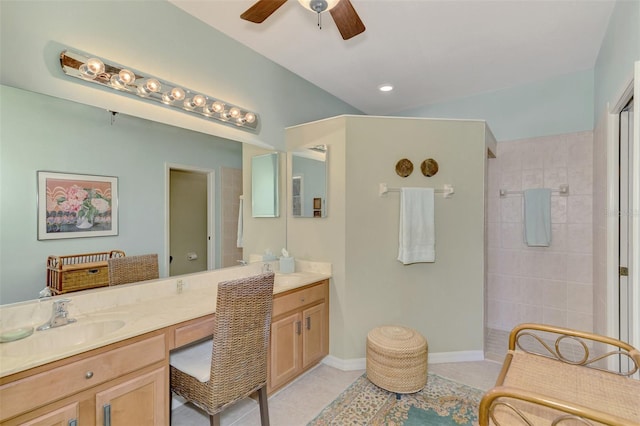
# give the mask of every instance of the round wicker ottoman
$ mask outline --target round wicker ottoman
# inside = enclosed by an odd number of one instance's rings
[[[426,339],[418,332],[410,328],[399,326],[381,326],[369,331],[367,338],[366,373],[369,380],[379,387],[397,394],[414,393],[424,388],[427,381],[427,365],[428,347]]]

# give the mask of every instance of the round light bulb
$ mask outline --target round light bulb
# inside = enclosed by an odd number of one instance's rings
[[[150,92],[157,92],[161,89],[161,85],[159,81],[156,79],[151,78],[147,80],[144,86],[147,91]]]
[[[125,69],[124,69],[119,72],[119,76],[120,80],[126,84],[132,84],[135,80],[135,75],[132,71]]]
[[[95,74],[98,74],[104,72],[104,64],[100,59],[94,58],[90,58],[87,62],[87,69]]]
[[[256,118],[255,114],[248,112],[244,117],[247,123],[252,123],[254,122]]]
[[[171,96],[176,100],[183,100],[185,97],[185,91],[182,89],[178,87],[171,89]]]
[[[206,98],[202,95],[196,95],[192,97],[194,98],[189,98],[184,101],[184,106],[189,109],[193,109],[197,107],[201,107],[206,104]]]
[[[220,118],[225,121],[229,120],[231,117],[230,113],[227,111],[222,111],[220,114]]]
[[[205,105],[206,103],[206,98],[202,95],[195,95],[193,98],[193,103],[194,103],[196,107],[201,107]]]
[[[100,59],[94,58],[89,58],[86,63],[82,65],[78,68],[83,78],[94,79],[100,74],[103,73],[105,68],[103,63]]]
[[[144,97],[148,96],[152,93],[158,92],[161,88],[160,82],[156,79],[151,78],[151,79],[146,80],[144,84],[138,86],[138,94]]]
[[[121,88],[123,88],[128,85],[133,83],[135,80],[135,74],[129,70],[123,69],[117,74],[115,74],[111,77],[110,81],[112,85]]]
[[[246,120],[244,117],[238,117],[237,119],[236,117],[235,123],[236,125],[241,126],[245,124]]]
[[[211,106],[214,112],[219,113],[221,113],[223,110],[224,112],[224,106],[225,106],[222,102],[218,101],[215,101]]]
[[[240,109],[236,107],[232,107],[229,111],[230,116],[234,118],[235,118],[239,117],[241,113]]]

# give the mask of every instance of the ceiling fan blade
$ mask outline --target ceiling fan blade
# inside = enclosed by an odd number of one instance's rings
[[[262,23],[266,19],[288,0],[258,0],[257,2],[243,13],[242,13],[240,17],[245,20],[256,23]]]
[[[330,12],[344,40],[347,40],[365,31],[365,27],[359,16],[349,0],[340,0],[336,6],[330,10]]]

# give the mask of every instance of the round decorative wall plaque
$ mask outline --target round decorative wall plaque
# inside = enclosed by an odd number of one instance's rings
[[[411,161],[405,158],[398,161],[395,168],[397,174],[402,177],[406,177],[410,175],[412,173],[413,169],[413,165]]]
[[[433,159],[429,158],[429,159],[424,160],[421,165],[421,170],[424,176],[429,177],[431,177],[435,175],[438,171],[438,163]]]

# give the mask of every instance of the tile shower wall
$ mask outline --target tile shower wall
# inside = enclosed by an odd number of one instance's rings
[[[505,337],[510,329],[521,322],[539,322],[591,331],[593,327],[592,237],[593,189],[593,131],[498,143],[497,158],[489,160],[488,207],[488,267],[486,320],[488,329],[486,347],[488,352],[506,351]],[[551,199],[552,241],[550,247],[529,247],[523,242],[523,195],[498,196],[500,189],[516,191],[532,188],[547,188],[558,189],[561,184],[569,184],[569,196],[553,194]]]
[[[243,249],[237,247],[238,214],[239,210],[239,198],[242,193],[242,169],[226,168],[221,168],[221,198],[222,202],[221,211],[221,259],[222,263],[221,267],[237,266],[237,260],[243,259]]]

